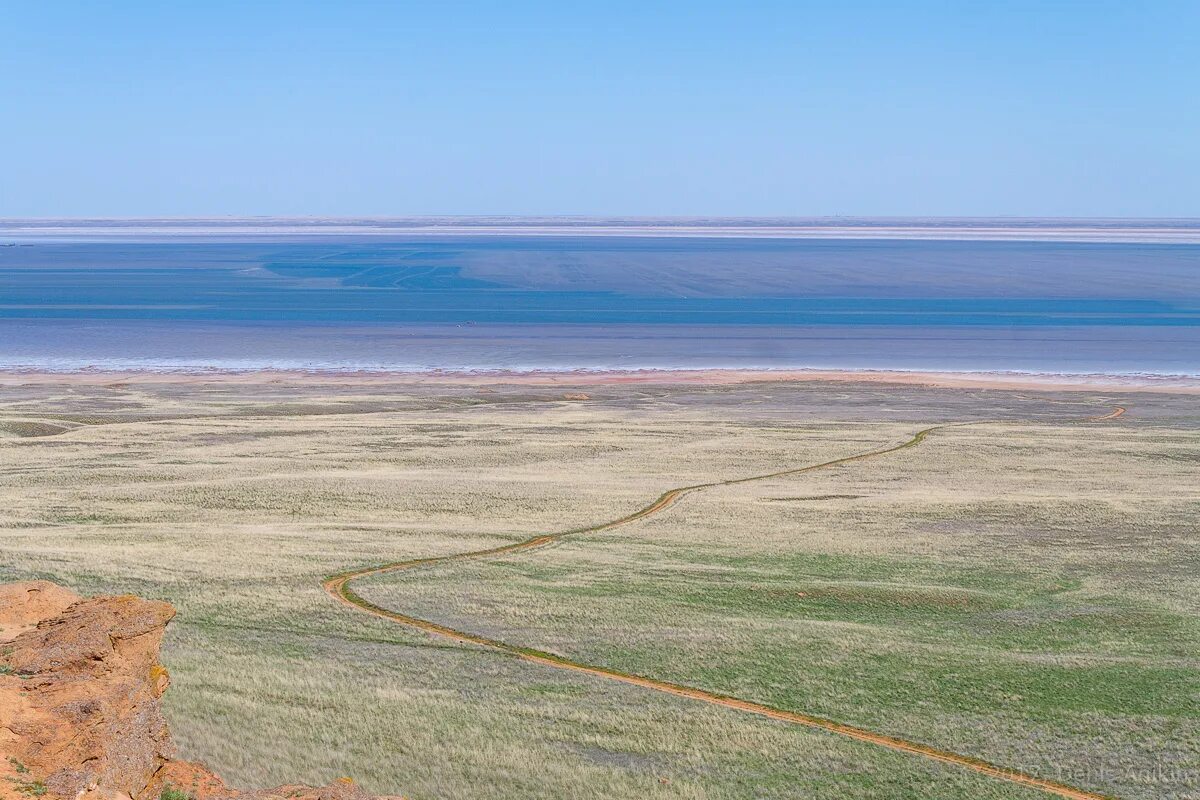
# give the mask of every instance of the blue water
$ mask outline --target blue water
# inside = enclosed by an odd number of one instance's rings
[[[318,238],[268,241],[18,242],[0,248],[0,368],[61,368],[574,369],[702,367],[817,367],[1200,374],[1200,245],[1065,243],[473,236],[431,239]]]

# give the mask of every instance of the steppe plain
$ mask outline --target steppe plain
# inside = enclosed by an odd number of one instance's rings
[[[395,561],[486,549],[626,516],[672,488],[779,472],[891,447],[945,422],[917,446],[822,469],[695,491],[660,513],[610,530],[569,535],[543,548],[362,578],[354,590],[371,603],[453,628],[578,661],[844,723],[1110,796],[1178,799],[1200,796],[1200,420],[1196,395],[1122,387],[927,386],[869,381],[510,381],[501,377],[336,379],[8,375],[0,387],[0,581],[45,577],[84,593],[135,593],[179,606],[162,655],[175,682],[168,699],[171,726],[187,757],[206,761],[232,781],[258,786],[350,775],[371,790],[415,798],[1035,798],[1045,793],[916,755],[447,640],[338,604],[321,587],[330,574]]]

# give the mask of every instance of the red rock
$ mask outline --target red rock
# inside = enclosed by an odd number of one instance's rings
[[[265,791],[242,791],[229,787],[205,765],[178,760],[159,700],[169,685],[169,675],[158,659],[162,635],[176,611],[168,604],[127,596],[84,599],[47,581],[0,585],[0,763],[0,800],[158,800],[169,786],[199,800],[370,800],[368,795],[346,778],[325,787],[285,786]]]

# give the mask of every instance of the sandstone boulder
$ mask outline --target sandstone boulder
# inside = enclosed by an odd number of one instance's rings
[[[204,765],[178,759],[159,701],[170,682],[167,672],[158,660],[161,637],[176,611],[168,604],[127,596],[83,598],[50,582],[35,581],[0,586],[0,800],[168,800],[185,797],[201,800],[368,800],[368,795],[346,778],[326,787],[284,786],[276,789],[245,792],[229,787]]]

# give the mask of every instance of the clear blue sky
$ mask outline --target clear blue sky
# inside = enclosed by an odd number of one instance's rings
[[[508,213],[791,215],[850,214],[1200,216],[1200,1],[888,2],[420,2],[24,2],[0,0],[4,37],[0,50],[0,216]]]

